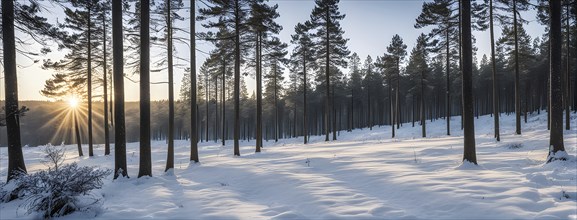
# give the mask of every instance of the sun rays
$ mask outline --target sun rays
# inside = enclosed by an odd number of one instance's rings
[[[68,104],[70,108],[75,109],[78,107],[80,101],[74,96],[72,96],[68,98]]]
[[[50,143],[64,143],[68,144],[77,143],[74,131],[74,119],[78,123],[80,136],[82,140],[82,144],[86,142],[88,129],[87,128],[88,112],[87,103],[83,101],[75,96],[71,96],[65,99],[54,103],[56,107],[51,111],[50,116],[51,119],[42,126],[42,128],[49,127],[54,128]],[[104,129],[100,122],[103,120],[103,113],[101,108],[96,101],[93,105],[93,133],[96,134],[103,133]],[[101,141],[95,140],[96,144]]]

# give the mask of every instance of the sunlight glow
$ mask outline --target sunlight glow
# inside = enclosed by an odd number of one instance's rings
[[[75,108],[78,107],[79,103],[79,100],[75,97],[70,97],[68,101],[68,103],[71,108]]]

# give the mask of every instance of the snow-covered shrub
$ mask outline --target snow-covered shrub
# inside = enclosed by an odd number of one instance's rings
[[[21,174],[13,181],[12,185],[6,184],[6,190],[14,189],[18,189],[19,196],[25,200],[24,206],[28,214],[35,212],[41,212],[45,218],[61,216],[69,214],[87,207],[83,205],[81,199],[90,199],[94,202],[90,204],[95,204],[100,200],[90,193],[91,190],[101,188],[103,184],[103,179],[112,172],[108,169],[100,169],[96,167],[80,167],[75,163],[62,166],[58,169],[50,169],[47,171],[40,171],[33,174]]]
[[[508,145],[507,148],[510,149],[519,149],[523,147],[523,144],[521,143],[512,143]]]
[[[42,161],[45,165],[49,167],[49,170],[53,169],[57,171],[59,167],[61,167],[65,159],[65,156],[66,150],[63,143],[61,146],[53,146],[52,144],[48,143],[44,148],[43,153],[44,151],[45,155]]]
[[[3,184],[0,184],[0,202],[4,202],[5,203],[9,202],[18,198],[21,193],[21,189],[17,183],[17,180],[12,180],[8,182]]]

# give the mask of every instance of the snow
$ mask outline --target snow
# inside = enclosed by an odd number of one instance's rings
[[[174,169],[165,174],[166,142],[153,142],[153,177],[138,178],[139,143],[128,143],[127,156],[129,178],[112,179],[112,175],[106,180],[103,188],[92,192],[102,197],[101,206],[67,216],[61,219],[94,218],[99,219],[142,218],[183,219],[426,219],[577,219],[577,130],[573,129],[564,133],[566,151],[561,153],[569,159],[547,163],[549,133],[546,128],[546,114],[531,115],[527,124],[523,123],[522,135],[514,135],[514,116],[501,115],[501,143],[493,139],[493,119],[489,116],[482,116],[475,121],[478,166],[462,162],[463,140],[459,116],[452,118],[452,136],[445,136],[445,120],[427,121],[427,138],[420,138],[421,127],[405,124],[398,130],[396,139],[391,139],[390,125],[340,133],[338,141],[324,142],[324,136],[311,136],[311,144],[302,145],[302,137],[266,142],[262,153],[254,154],[254,142],[241,142],[241,157],[232,156],[232,141],[227,141],[226,147],[213,142],[199,144],[201,164],[189,163],[189,147],[187,141],[176,141]],[[69,145],[66,163],[76,161],[81,165],[114,168],[114,156],[77,157],[76,146]],[[0,219],[33,219],[36,215],[27,215],[21,206],[25,200],[18,200],[8,203],[0,203]],[[43,155],[41,147],[24,147],[24,154],[29,172],[47,168],[41,162]],[[6,180],[7,148],[0,148],[0,180]],[[103,154],[103,145],[95,149],[96,154]]]

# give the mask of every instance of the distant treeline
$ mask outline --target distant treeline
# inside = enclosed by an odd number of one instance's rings
[[[71,114],[67,117],[67,112],[70,111],[68,103],[64,102],[34,101],[21,101],[19,105],[28,107],[29,109],[25,116],[20,118],[20,124],[22,144],[30,146],[44,145],[48,143],[55,144],[72,144],[76,143],[72,132],[73,124]],[[156,140],[165,139],[166,133],[168,126],[168,106],[167,101],[153,101],[151,104],[151,126],[152,138]],[[127,142],[137,142],[139,139],[139,102],[126,102],[126,134]],[[93,132],[94,144],[104,144],[103,102],[93,102]],[[187,138],[188,134],[188,125],[185,130],[184,126],[189,119],[187,112],[189,110],[183,108],[182,103],[176,103],[176,118],[175,122],[176,138],[181,139]],[[84,115],[79,115],[79,121],[82,143],[87,143],[87,131],[86,103],[79,109],[83,109]],[[0,127],[0,146],[5,148],[6,144],[6,127]],[[114,140],[114,128],[111,124],[110,133],[111,144]],[[0,101],[0,106],[4,106],[4,102]]]

